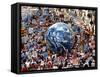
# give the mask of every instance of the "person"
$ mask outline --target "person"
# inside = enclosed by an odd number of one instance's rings
[[[50,60],[48,60],[47,65],[48,65],[48,69],[52,69],[53,67],[52,61]]]
[[[31,27],[28,28],[28,33],[31,34],[33,33],[33,28]]]
[[[27,34],[21,37],[21,39],[23,44],[27,43],[28,39],[29,39]]]
[[[41,60],[40,67],[40,69],[44,69],[44,64],[45,64],[43,60]]]
[[[21,64],[21,71],[23,72],[27,72],[28,70],[25,64]]]
[[[33,58],[37,58],[38,55],[37,51],[32,51],[32,56]]]
[[[30,67],[30,61],[28,59],[25,63],[27,69],[31,68]]]

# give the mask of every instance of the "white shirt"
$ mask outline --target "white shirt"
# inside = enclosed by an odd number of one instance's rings
[[[27,34],[26,36],[23,36],[22,39],[22,43],[27,43],[28,39],[28,38]]]
[[[33,32],[33,28],[29,27],[28,32],[28,33],[32,34]]]
[[[37,57],[37,51],[33,51],[32,53],[32,57]]]
[[[25,65],[26,63],[26,67],[30,67],[30,62],[27,62],[26,60]]]
[[[41,66],[45,65],[44,64],[44,61],[41,61]]]

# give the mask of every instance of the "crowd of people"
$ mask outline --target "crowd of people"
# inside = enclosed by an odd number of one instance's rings
[[[91,10],[79,9],[75,9],[57,8],[39,7],[22,6],[21,9],[21,47],[21,71],[23,71],[38,70],[57,69],[77,68],[84,68],[91,67],[95,67],[96,62],[95,47],[95,42],[96,38],[95,33],[95,25],[96,27],[95,20],[95,11]],[[64,54],[58,53],[60,54],[55,53],[48,47],[48,43],[45,36],[49,26],[57,22],[63,22],[67,24],[72,29],[73,33],[73,46],[71,50],[70,51],[72,52],[67,52],[69,51],[67,49],[63,49],[66,51],[67,50]],[[59,50],[58,52],[60,52]]]

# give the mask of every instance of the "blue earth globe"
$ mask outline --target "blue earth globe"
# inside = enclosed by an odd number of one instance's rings
[[[63,51],[68,50],[69,53],[71,49],[73,44],[73,40],[71,28],[68,26],[68,24],[62,22],[58,22],[54,24],[49,27],[47,31],[46,38],[46,39],[48,43],[48,47],[54,52],[59,52]]]

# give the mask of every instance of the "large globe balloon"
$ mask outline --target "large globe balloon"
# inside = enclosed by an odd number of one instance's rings
[[[52,25],[48,28],[46,36],[46,40],[48,41],[48,45],[50,49],[54,52],[60,52],[68,49],[68,51],[70,51],[72,47],[72,43],[73,45],[72,40],[73,36],[72,38],[72,32],[69,26],[67,26],[69,25],[62,22],[58,22]]]

